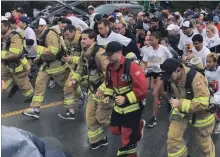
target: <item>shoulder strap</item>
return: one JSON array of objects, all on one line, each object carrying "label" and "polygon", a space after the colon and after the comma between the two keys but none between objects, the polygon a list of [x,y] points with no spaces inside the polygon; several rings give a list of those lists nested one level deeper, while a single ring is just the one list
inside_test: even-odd
[{"label": "shoulder strap", "polygon": [[95,58],[97,53],[99,50],[100,46],[97,44],[95,44],[93,50],[93,55],[92,53],[93,58]]},{"label": "shoulder strap", "polygon": [[52,31],[56,34],[60,36],[55,30],[51,29],[47,29],[42,36],[42,43],[45,44],[46,37],[50,31]]},{"label": "shoulder strap", "polygon": [[11,34],[13,35],[17,35],[22,39],[22,43],[25,38],[23,37],[22,36],[21,34],[15,31],[12,31]]},{"label": "shoulder strap", "polygon": [[192,68],[190,68],[189,72],[187,74],[186,79],[186,83],[185,87],[187,88],[191,88],[191,85],[194,78],[196,74],[196,70],[195,70]]},{"label": "shoulder strap", "polygon": [[124,69],[124,74],[128,83],[129,83],[129,87],[130,86],[132,81],[130,75],[130,70],[131,62],[133,62],[129,59],[125,58]]},{"label": "shoulder strap", "polygon": [[185,86],[188,91],[189,89],[191,93],[189,94],[191,94],[190,97],[193,98],[194,94],[193,95],[192,83],[194,78],[196,74],[196,70],[192,68],[191,67],[188,73],[187,73]]},{"label": "shoulder strap", "polygon": [[47,29],[44,33],[41,38],[42,40],[42,44],[45,44],[46,37],[50,30],[51,29]]}]

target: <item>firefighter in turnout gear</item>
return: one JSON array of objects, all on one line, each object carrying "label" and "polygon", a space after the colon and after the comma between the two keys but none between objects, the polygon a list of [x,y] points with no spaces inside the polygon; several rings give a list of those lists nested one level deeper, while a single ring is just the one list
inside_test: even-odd
[{"label": "firefighter in turnout gear", "polygon": [[66,61],[71,65],[72,69],[74,69],[75,70],[79,61],[79,58],[81,50],[80,42],[81,38],[81,33],[77,30],[76,30],[75,26],[71,25],[68,25],[64,30],[65,43],[67,47],[68,54],[65,58]]},{"label": "firefighter in turnout gear", "polygon": [[[79,61],[81,48],[80,39],[81,41],[81,33],[77,30],[76,30],[75,26],[71,25],[67,25],[63,31],[64,32],[65,44],[67,48],[67,53],[64,58],[64,59],[70,66],[73,71],[75,71]],[[78,101],[78,107],[80,108],[84,105],[84,101],[85,95],[82,91],[80,86],[77,86],[76,91],[77,91],[76,94],[77,94],[75,98],[77,99],[75,100],[74,101],[74,102]]]},{"label": "firefighter in turnout gear", "polygon": [[113,106],[112,103],[104,104],[103,101],[104,95],[103,95],[105,87],[104,80],[104,73],[107,66],[109,62],[106,57],[102,55],[105,50],[96,44],[96,33],[91,29],[87,29],[82,32],[81,43],[82,51],[79,62],[77,67],[76,72],[72,77],[73,81],[72,82],[72,86],[76,87],[80,84],[87,87],[88,91],[88,99],[86,107],[86,120],[88,131],[88,136],[90,144],[90,149],[96,149],[104,145],[108,144],[107,138],[104,133],[104,126],[107,126],[110,122],[110,118]]},{"label": "firefighter in turnout gear", "polygon": [[[43,19],[39,19],[35,25],[35,31],[38,36],[40,40],[40,44],[36,46],[37,58],[36,56],[35,62],[40,65],[40,67],[36,81],[35,86],[35,93],[33,97],[32,102],[30,106],[31,108],[23,112],[23,115],[31,117],[38,119],[40,114],[40,107],[42,104],[44,99],[44,95],[46,88],[47,83],[51,76],[61,87],[64,87],[64,105],[68,107],[68,110],[72,109],[73,111],[74,109],[74,104],[73,99],[74,95],[73,88],[69,87],[69,83],[71,79],[70,75],[71,71],[68,64],[62,61],[63,53],[61,50],[60,36],[59,35],[56,31],[52,29],[48,29],[46,25],[46,21]],[[72,115],[71,119],[76,119]]]},{"label": "firefighter in turnout gear", "polygon": [[143,130],[145,125],[145,121],[141,119],[142,111],[144,107],[142,103],[146,97],[147,93],[147,88],[146,79],[144,74],[140,67],[129,59],[125,59],[122,55],[122,51],[123,47],[119,42],[114,41],[107,43],[106,52],[102,55],[106,55],[108,58],[110,63],[107,68],[106,73],[106,87],[104,93],[105,98],[104,99],[104,103],[109,103],[109,99],[112,97],[115,101],[114,109],[113,109],[111,118],[110,127],[111,133],[117,135],[121,135],[122,145],[120,149],[118,150],[117,155],[119,157],[137,157],[137,142],[141,140],[143,136]]},{"label": "firefighter in turnout gear", "polygon": [[25,40],[23,36],[19,33],[10,29],[10,25],[8,21],[3,21],[2,20],[1,25],[2,23],[1,32],[4,37],[2,44],[1,57],[2,61],[1,66],[2,74],[1,76],[5,83],[4,89],[6,92],[10,92],[7,98],[11,98],[19,88],[22,90],[22,94],[26,97],[25,102],[31,102],[32,97],[34,93],[34,90],[30,82],[28,75],[30,70],[30,66],[25,56]]},{"label": "firefighter in turnout gear", "polygon": [[171,118],[168,135],[168,147],[167,149],[168,153],[168,157],[187,157],[188,154],[186,145],[183,138],[183,135],[188,125],[191,125],[197,141],[199,145],[199,149],[202,157],[215,157],[215,147],[211,138],[215,124],[215,115],[210,113],[208,110],[209,108],[209,101],[210,93],[208,87],[208,81],[201,73],[187,67],[182,64],[176,59],[169,59],[165,60],[161,67],[164,72],[161,77],[161,80],[166,81],[171,80],[171,86],[177,99],[172,98],[171,103],[172,107]]}]

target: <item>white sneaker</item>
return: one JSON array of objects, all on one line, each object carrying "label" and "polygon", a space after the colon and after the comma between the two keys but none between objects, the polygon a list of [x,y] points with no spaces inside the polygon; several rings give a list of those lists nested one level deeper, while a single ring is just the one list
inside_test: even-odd
[{"label": "white sneaker", "polygon": [[54,88],[55,86],[55,81],[54,80],[50,80],[48,87],[49,88]]}]

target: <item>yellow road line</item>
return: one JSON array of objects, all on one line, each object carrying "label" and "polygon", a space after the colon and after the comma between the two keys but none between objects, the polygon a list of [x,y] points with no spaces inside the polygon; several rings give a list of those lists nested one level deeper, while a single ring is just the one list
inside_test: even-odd
[{"label": "yellow road line", "polygon": [[[1,116],[2,118],[11,116],[19,114],[21,114],[24,110],[28,110],[26,109],[21,109],[23,110],[19,110],[11,112],[1,114]],[[58,101],[60,102],[55,102],[51,103],[41,106],[41,109],[46,108],[47,108],[59,105],[63,104],[63,101]]]}]

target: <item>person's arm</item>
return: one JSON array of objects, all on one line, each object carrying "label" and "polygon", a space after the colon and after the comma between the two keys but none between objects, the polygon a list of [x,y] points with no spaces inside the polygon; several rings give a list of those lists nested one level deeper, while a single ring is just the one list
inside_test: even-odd
[{"label": "person's arm", "polygon": [[79,19],[79,23],[78,23],[82,28],[84,30],[90,27],[83,21]]},{"label": "person's arm", "polygon": [[172,58],[173,56],[169,49],[167,47],[163,47],[165,48],[166,57],[168,58]]},{"label": "person's arm", "polygon": [[184,42],[182,37],[181,36],[177,47],[178,49],[177,53],[178,53],[181,58],[183,55],[184,43],[182,42]]},{"label": "person's arm", "polygon": [[144,72],[146,69],[149,61],[148,56],[147,52],[148,54],[147,50],[144,54],[143,58],[140,63],[140,66]]},{"label": "person's arm", "polygon": [[128,93],[126,94],[125,99],[126,102],[130,102],[128,103],[131,104],[138,103],[142,101],[146,98],[147,92],[148,86],[147,88],[146,78],[144,73],[138,65],[134,63],[131,63],[130,71],[131,81],[132,79],[132,84],[131,86],[132,90]]}]

